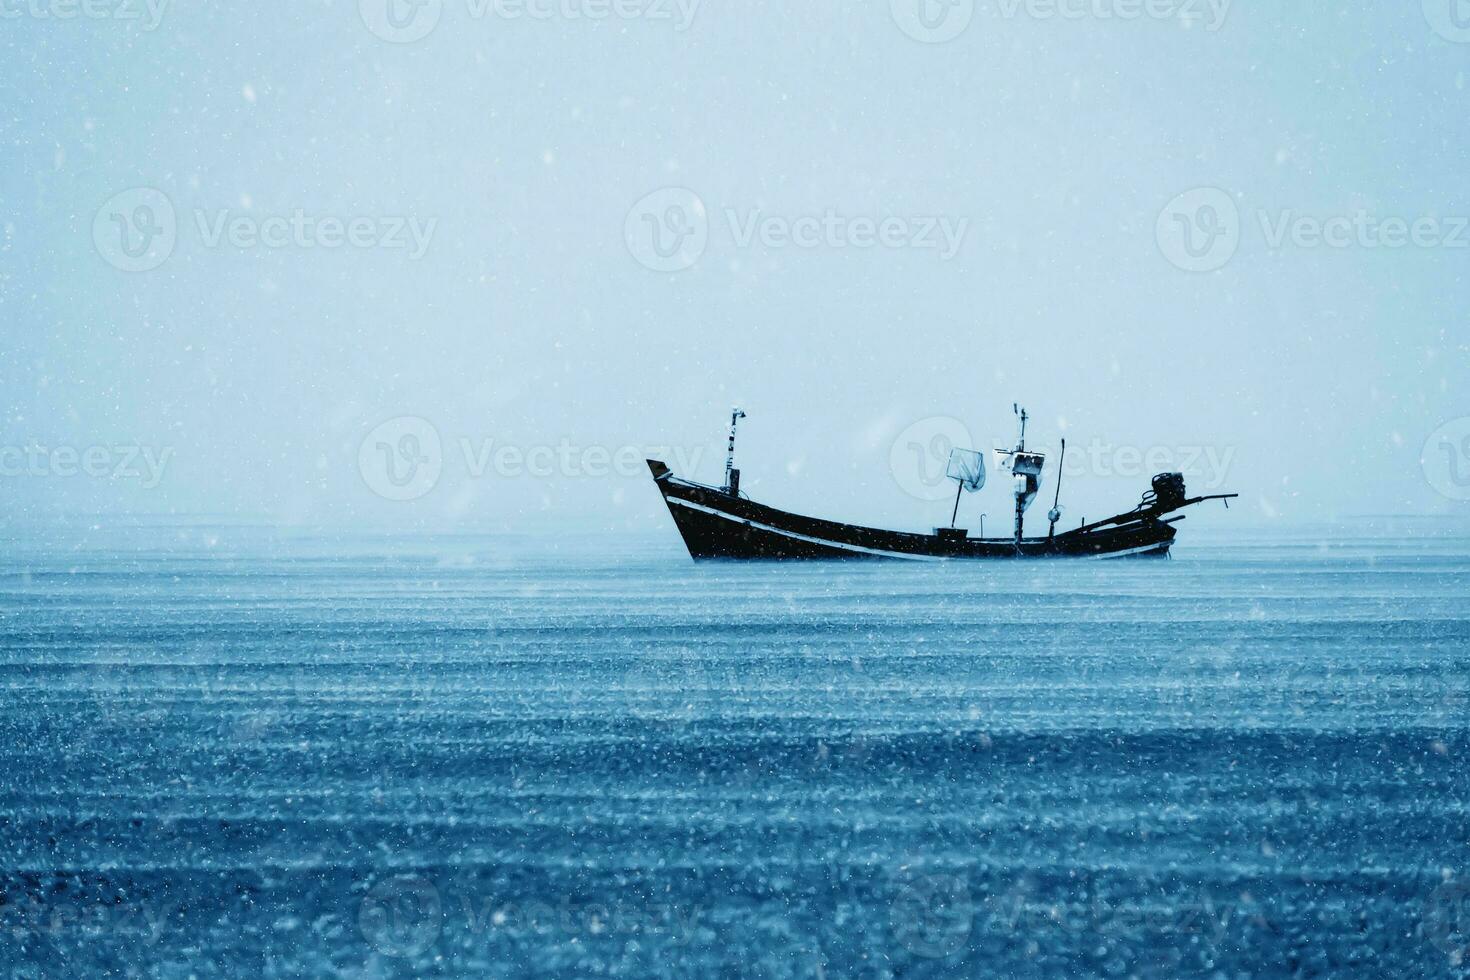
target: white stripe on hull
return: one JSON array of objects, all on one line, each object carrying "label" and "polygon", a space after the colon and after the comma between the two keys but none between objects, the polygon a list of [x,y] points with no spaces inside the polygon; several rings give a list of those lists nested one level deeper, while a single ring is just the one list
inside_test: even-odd
[{"label": "white stripe on hull", "polygon": [[737,517],[720,510],[674,497],[666,497],[670,502],[719,517],[731,522],[787,538],[851,553],[915,561],[945,561],[944,557],[919,555],[870,548],[822,539],[789,531],[758,522]]},{"label": "white stripe on hull", "polygon": [[1085,556],[1078,556],[1098,560],[1103,560],[1119,558],[1151,552],[1164,551],[1170,547],[1173,542],[1159,542],[1143,546],[1104,554]]}]

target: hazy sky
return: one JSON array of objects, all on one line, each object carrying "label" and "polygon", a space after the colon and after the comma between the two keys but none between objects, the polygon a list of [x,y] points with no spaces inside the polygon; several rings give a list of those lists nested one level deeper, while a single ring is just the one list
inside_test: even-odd
[{"label": "hazy sky", "polygon": [[[986,448],[1013,440],[1012,401],[1032,410],[1032,446],[1068,439],[1067,522],[1132,506],[1154,466],[1186,469],[1193,489],[1235,489],[1251,519],[1297,521],[1366,513],[1466,513],[1470,496],[1470,123],[1470,5],[1458,2],[1252,5],[1191,0],[763,2],[705,0],[345,0],[263,5],[177,0],[1,0],[0,485],[9,522],[95,513],[175,513],[307,524],[657,528],[668,520],[638,460],[654,446],[685,475],[718,483],[731,404],[745,407],[740,461],[753,496],[791,509],[909,528],[948,520],[937,455],[955,438]],[[997,480],[967,510],[1004,513],[1007,493]]]}]

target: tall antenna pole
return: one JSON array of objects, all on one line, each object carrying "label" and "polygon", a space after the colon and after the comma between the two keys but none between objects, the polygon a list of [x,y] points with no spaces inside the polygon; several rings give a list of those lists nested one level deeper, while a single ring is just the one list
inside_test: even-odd
[{"label": "tall antenna pole", "polygon": [[1061,441],[1061,451],[1057,474],[1057,484],[1053,507],[1048,515],[1050,523],[1049,537],[1055,537],[1055,527],[1061,516],[1059,505],[1060,488],[1062,483],[1064,460],[1065,462],[1066,442],[1064,437]]},{"label": "tall antenna pole", "polygon": [[747,416],[744,411],[737,407],[732,410],[729,434],[724,486],[725,492],[730,493],[732,484],[732,472],[734,468],[735,443],[738,420]]},{"label": "tall antenna pole", "polygon": [[[1018,488],[1015,493],[1015,510],[1014,539],[1018,552],[1022,543],[1024,520],[1024,505],[1025,499],[1023,491]],[[1025,426],[1028,418],[1027,412],[1016,403],[1013,403],[1013,411],[1017,415],[1019,424],[1019,433],[1015,453],[1019,454],[1024,451]],[[1018,475],[1015,479],[1024,479]]]}]

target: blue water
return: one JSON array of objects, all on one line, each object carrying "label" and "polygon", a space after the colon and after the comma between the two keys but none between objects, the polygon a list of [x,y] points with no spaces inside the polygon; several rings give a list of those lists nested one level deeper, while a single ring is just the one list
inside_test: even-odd
[{"label": "blue water", "polygon": [[1411,522],[1312,529],[1291,535],[1187,536],[1172,562],[692,566],[668,537],[553,547],[532,537],[354,537],[195,527],[13,534],[0,565],[0,975],[767,977],[1465,975],[1470,941],[1470,534]]}]

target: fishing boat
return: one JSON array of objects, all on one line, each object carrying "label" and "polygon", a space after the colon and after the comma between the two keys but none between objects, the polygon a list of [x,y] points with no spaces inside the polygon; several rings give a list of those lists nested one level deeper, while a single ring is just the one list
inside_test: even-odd
[{"label": "fishing boat", "polygon": [[737,408],[731,416],[724,485],[718,488],[677,477],[662,460],[647,459],[651,474],[693,560],[889,559],[919,561],[986,559],[1167,557],[1176,535],[1181,510],[1210,500],[1228,501],[1239,496],[1234,492],[1188,497],[1182,473],[1162,473],[1152,477],[1151,486],[1134,509],[1059,533],[1056,527],[1062,516],[1060,472],[1046,536],[1025,537],[1024,516],[1039,492],[1046,455],[1025,448],[1026,411],[1016,406],[1019,435],[1014,449],[996,451],[998,468],[1010,476],[1014,501],[1013,534],[1002,538],[970,537],[968,530],[955,526],[962,493],[978,491],[986,481],[985,456],[971,449],[953,449],[945,474],[958,483],[951,524],[925,533],[879,529],[795,514],[752,501],[740,489],[740,472],[734,465],[737,424],[747,414]]}]

